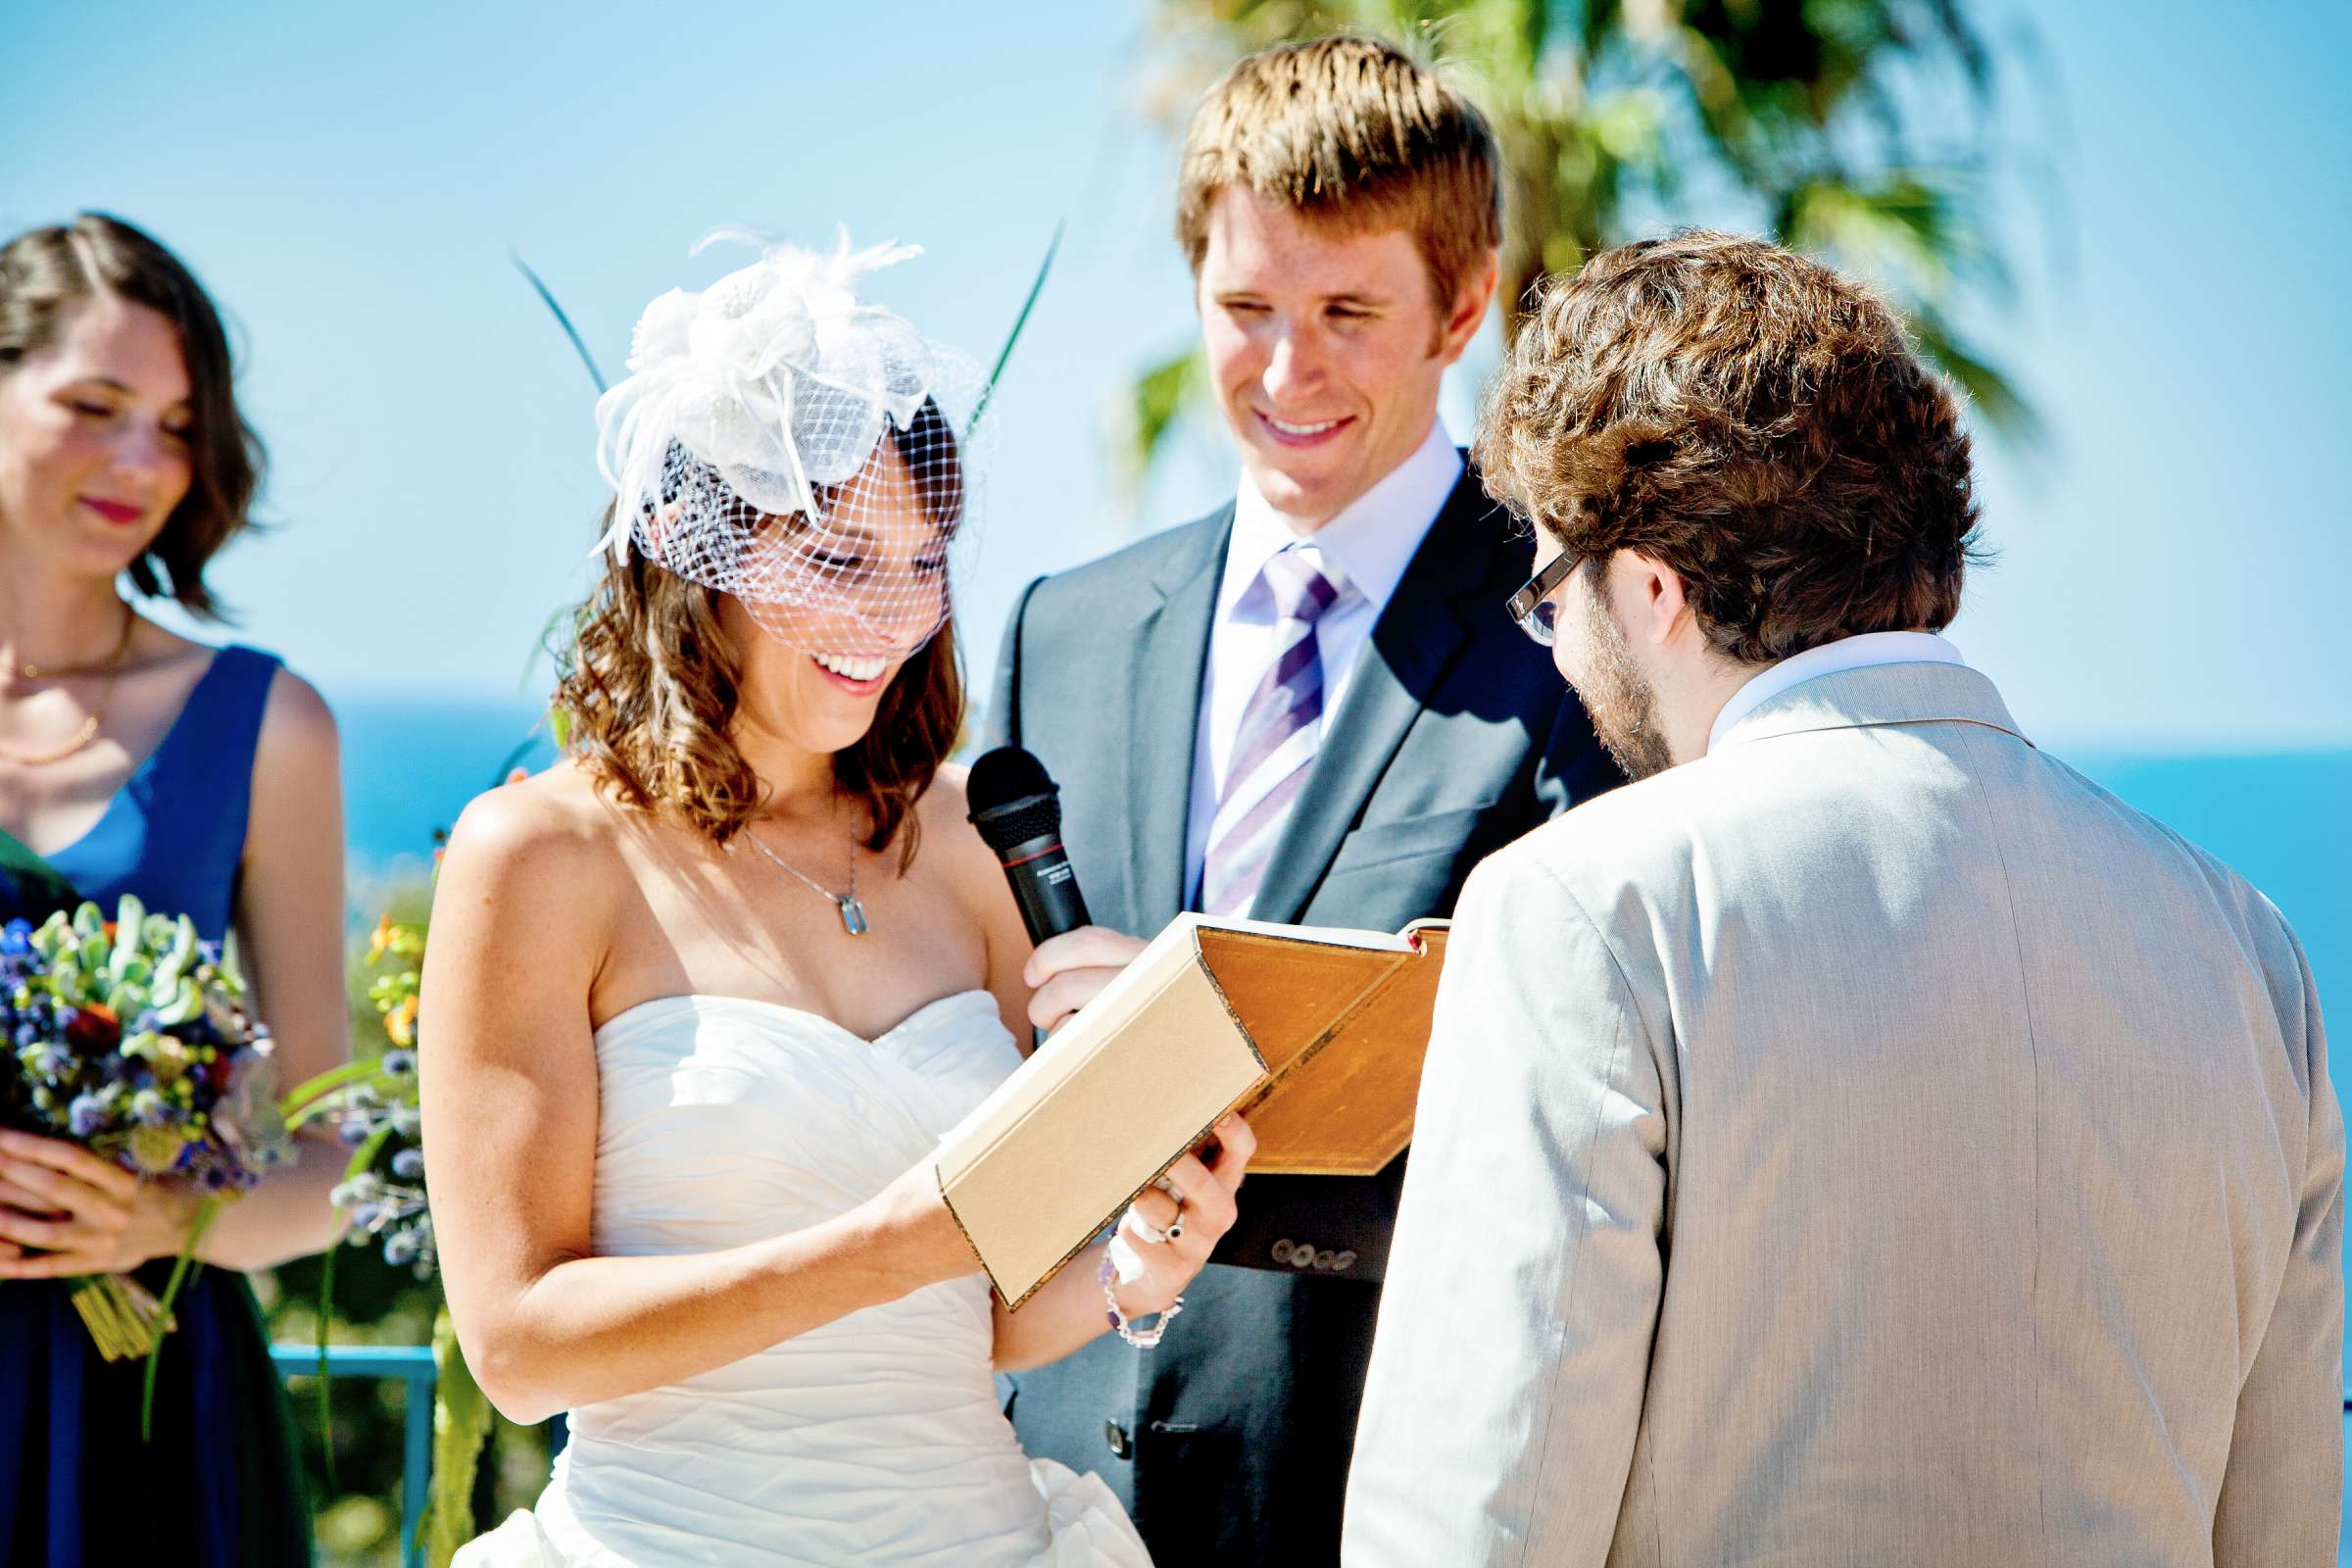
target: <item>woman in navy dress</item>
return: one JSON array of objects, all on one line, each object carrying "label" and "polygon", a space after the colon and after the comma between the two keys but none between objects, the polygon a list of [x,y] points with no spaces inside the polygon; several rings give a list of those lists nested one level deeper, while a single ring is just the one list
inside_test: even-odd
[{"label": "woman in navy dress", "polygon": [[[244,524],[262,455],[232,402],[227,345],[215,308],[182,265],[142,232],[88,214],[67,226],[31,230],[0,249],[0,916],[37,919],[75,895],[111,910],[124,892],[156,910],[189,914],[207,939],[236,933],[238,961],[272,1031],[285,1084],[331,1066],[346,1054],[341,818],[335,727],[318,695],[266,653],[191,642],[142,617],[119,586],[215,617],[204,565]],[[153,1289],[186,1242],[196,1200],[171,1183],[141,1181],[71,1145],[0,1128],[0,1565],[56,1568],[165,1561],[190,1568],[309,1562],[309,1524],[285,1408],[251,1291],[242,1274],[330,1246],[339,1224],[327,1199],[343,1161],[331,1143],[303,1140],[301,1158],[220,1212],[163,1353],[152,1445],[139,1440],[140,1362],[103,1362],[69,1298],[67,1277],[137,1269]]]}]

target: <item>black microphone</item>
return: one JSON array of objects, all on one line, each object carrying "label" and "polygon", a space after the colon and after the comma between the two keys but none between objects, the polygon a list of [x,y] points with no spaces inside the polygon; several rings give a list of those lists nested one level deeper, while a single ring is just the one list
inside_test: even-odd
[{"label": "black microphone", "polygon": [[1062,842],[1058,790],[1036,758],[1020,747],[1007,745],[985,754],[972,764],[966,787],[970,820],[1001,861],[1034,944],[1092,922]]}]

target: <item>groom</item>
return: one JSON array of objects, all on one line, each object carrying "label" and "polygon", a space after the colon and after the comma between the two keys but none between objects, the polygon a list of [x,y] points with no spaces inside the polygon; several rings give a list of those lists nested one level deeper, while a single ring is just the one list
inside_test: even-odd
[{"label": "groom", "polygon": [[2344,1141],[2310,967],[2278,910],[2230,869],[2033,747],[1987,679],[1936,633],[1957,614],[1977,510],[1960,412],[1882,305],[1847,280],[1764,241],[1691,232],[1604,253],[1548,288],[1496,383],[1479,444],[1490,484],[1541,526],[1543,567],[1513,603],[1639,781],[1493,857],[1470,881],[1448,954],[1347,1511],[1350,1568],[1639,1564],[2145,1564],[2312,1568],[2337,1560]]},{"label": "groom", "polygon": [[[1497,159],[1490,132],[1470,105],[1393,47],[1354,36],[1273,50],[1242,62],[1203,100],[1185,145],[1177,228],[1194,267],[1206,362],[1243,468],[1234,503],[1086,567],[1032,584],[1012,613],[993,709],[997,739],[1026,745],[1060,782],[1069,853],[1099,927],[1046,944],[1031,968],[1041,1027],[1066,1016],[1181,909],[1387,931],[1448,910],[1471,866],[1488,852],[1617,779],[1578,705],[1497,608],[1530,567],[1531,545],[1486,498],[1437,416],[1440,381],[1485,318],[1497,278]],[[1108,1336],[1063,1363],[1017,1376],[1009,1412],[1029,1452],[1101,1474],[1119,1492],[1159,1562],[1334,1563],[1346,1474],[1402,1160],[1377,1179],[1253,1177],[1241,1193],[1241,1214],[1161,1348],[1142,1353]]]}]

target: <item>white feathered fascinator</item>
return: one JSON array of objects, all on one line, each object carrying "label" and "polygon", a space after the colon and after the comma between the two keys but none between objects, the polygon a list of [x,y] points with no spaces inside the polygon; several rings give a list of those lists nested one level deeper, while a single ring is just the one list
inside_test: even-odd
[{"label": "white feathered fascinator", "polygon": [[967,357],[924,338],[899,315],[858,298],[864,274],[921,254],[918,247],[888,244],[853,251],[845,230],[828,254],[741,230],[717,230],[694,248],[724,240],[758,245],[760,259],[699,292],[673,289],[649,304],[634,328],[628,376],[598,401],[599,464],[615,495],[612,525],[599,547],[622,556],[632,543],[649,561],[742,601],[767,632],[810,652],[902,658],[929,640],[949,616],[947,552],[976,534],[979,467],[971,445],[984,379]]}]

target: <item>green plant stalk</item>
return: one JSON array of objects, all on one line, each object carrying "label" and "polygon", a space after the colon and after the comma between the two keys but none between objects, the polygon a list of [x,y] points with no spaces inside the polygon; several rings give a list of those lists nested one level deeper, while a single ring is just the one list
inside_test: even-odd
[{"label": "green plant stalk", "polygon": [[142,1444],[152,1442],[152,1416],[162,1351],[168,1338],[173,1303],[196,1265],[195,1256],[201,1241],[219,1214],[223,1199],[209,1196],[199,1204],[187,1238],[162,1295],[156,1316],[157,1331],[147,1354],[143,1380],[140,1428]]},{"label": "green plant stalk", "polygon": [[324,1470],[329,1494],[340,1494],[331,1422],[329,1352],[331,1332],[332,1284],[336,1257],[343,1241],[339,1238],[326,1250],[322,1257],[318,1314],[318,1358],[315,1382]]},{"label": "green plant stalk", "polygon": [[433,1421],[433,1447],[427,1502],[417,1528],[418,1546],[429,1568],[447,1568],[456,1551],[473,1536],[472,1494],[481,1456],[494,1423],[490,1404],[467,1367],[446,1303],[437,1312],[431,1341],[436,1368]]},{"label": "green plant stalk", "polygon": [[296,1087],[285,1096],[281,1103],[281,1110],[291,1126],[297,1124],[297,1119],[313,1113],[328,1096],[366,1079],[381,1077],[380,1058],[367,1058],[348,1062],[314,1076]]}]

